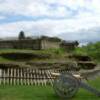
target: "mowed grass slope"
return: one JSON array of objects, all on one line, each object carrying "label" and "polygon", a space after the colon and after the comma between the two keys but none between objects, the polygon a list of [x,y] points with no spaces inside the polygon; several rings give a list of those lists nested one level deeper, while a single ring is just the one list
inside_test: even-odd
[{"label": "mowed grass slope", "polygon": [[[15,58],[16,59],[11,59],[11,57],[7,58],[7,57],[2,56],[2,54],[12,54],[10,53],[19,54],[23,54],[27,55],[25,54],[29,55],[27,54],[31,55],[29,54],[35,55],[38,57],[34,57],[32,58],[27,60],[28,61],[44,61],[44,60],[48,61],[52,61],[59,60],[57,61],[62,60],[66,60],[65,56],[68,54],[67,52],[60,48],[61,49],[56,49],[50,48],[52,49],[42,50],[28,50],[14,49],[0,49],[0,62],[17,62],[15,61],[19,62],[18,61],[22,62],[20,61],[24,62],[23,58],[21,61],[21,59],[19,60]],[[43,56],[43,58],[37,58],[40,57]],[[26,63],[26,59],[25,61]]]},{"label": "mowed grass slope", "polygon": [[[50,86],[0,86],[0,100],[64,100],[55,95],[53,88]],[[100,100],[100,98],[94,95],[83,89],[80,89],[78,93],[77,92],[76,96],[71,99],[68,100]],[[89,85],[90,84],[99,90],[100,90],[100,80],[98,77],[98,79],[91,81],[89,81]]]}]

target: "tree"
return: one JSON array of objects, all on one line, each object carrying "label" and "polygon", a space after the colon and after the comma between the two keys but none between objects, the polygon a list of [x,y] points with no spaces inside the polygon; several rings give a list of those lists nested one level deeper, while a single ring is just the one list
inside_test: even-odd
[{"label": "tree", "polygon": [[19,36],[19,40],[25,39],[25,36],[24,31],[20,31]]}]

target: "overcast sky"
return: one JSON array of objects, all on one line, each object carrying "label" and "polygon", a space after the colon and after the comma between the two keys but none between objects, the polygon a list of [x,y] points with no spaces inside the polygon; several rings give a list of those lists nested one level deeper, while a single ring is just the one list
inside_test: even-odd
[{"label": "overcast sky", "polygon": [[100,40],[100,0],[0,0],[0,38],[3,37],[8,37],[17,36],[20,31],[21,30],[25,31],[26,35],[43,35],[56,36],[60,36],[65,39],[72,40],[79,40],[82,42],[89,42],[93,41]]}]

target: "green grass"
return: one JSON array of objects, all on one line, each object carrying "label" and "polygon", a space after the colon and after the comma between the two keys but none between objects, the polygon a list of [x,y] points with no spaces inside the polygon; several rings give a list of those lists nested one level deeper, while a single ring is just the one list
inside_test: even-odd
[{"label": "green grass", "polygon": [[52,48],[50,49],[42,50],[38,50],[24,49],[0,49],[0,53],[4,53],[7,52],[5,53],[9,52],[7,53],[12,52],[25,52],[38,53],[48,53],[46,54],[50,53],[61,54],[66,52],[62,49],[60,48],[54,49],[56,48]]},{"label": "green grass", "polygon": [[[76,94],[75,98],[71,99],[74,100],[100,100],[100,97],[98,97],[91,93],[86,90],[82,89],[81,88],[77,94]],[[100,83],[99,85],[100,81],[100,78],[98,78],[98,79],[90,81],[89,79],[88,84],[91,84],[89,85],[97,89],[98,90],[100,90]]]},{"label": "green grass", "polygon": [[[65,55],[67,54],[64,50],[60,48],[56,49],[50,48],[52,49],[40,50],[30,50],[16,49],[0,49],[0,54],[5,53],[31,53],[39,55],[40,54],[44,54],[47,55],[45,54],[52,56],[49,58],[45,59],[46,61],[50,61],[61,60],[65,60]],[[14,62],[15,61],[16,63],[17,60],[8,59],[1,56],[0,57],[0,62]],[[29,61],[43,61],[45,60],[43,59],[34,58]]]},{"label": "green grass", "polygon": [[[55,95],[55,94],[52,87],[48,86],[2,86],[1,84],[0,89],[0,100],[64,100],[62,99]],[[100,100],[100,98],[95,96],[95,95],[92,94],[83,89],[80,89],[78,93],[77,92],[76,96],[69,100]],[[89,81],[89,85],[90,84],[95,87],[99,89],[100,91],[100,84],[99,86],[100,80],[100,79],[98,79],[94,81]]]},{"label": "green grass", "polygon": [[58,100],[58,97],[56,97],[52,88],[48,86],[44,87],[38,86],[1,86],[0,89],[0,100]]},{"label": "green grass", "polygon": [[[0,100],[62,100],[62,99],[55,95],[53,88],[49,86],[43,86],[45,87],[41,86],[7,86],[9,85],[5,86],[1,85],[0,88]],[[7,52],[26,52],[41,53],[48,53],[46,54],[50,53],[55,56],[57,56],[57,58],[58,60],[60,56],[61,60],[63,57],[61,58],[61,56],[65,55],[65,52],[63,50],[59,49],[55,49],[41,50],[36,50],[38,51],[32,50],[23,50],[5,49],[7,50],[2,49],[1,51],[0,49],[0,53]],[[100,100],[100,98],[99,98],[83,89],[80,89],[78,93],[77,92],[76,96],[69,100]],[[100,79],[96,79],[98,80],[90,81],[89,82],[90,84],[100,90]],[[11,61],[4,58],[0,57],[0,62]],[[52,60],[50,59],[49,59],[50,61]],[[38,60],[37,58],[36,60]]]}]

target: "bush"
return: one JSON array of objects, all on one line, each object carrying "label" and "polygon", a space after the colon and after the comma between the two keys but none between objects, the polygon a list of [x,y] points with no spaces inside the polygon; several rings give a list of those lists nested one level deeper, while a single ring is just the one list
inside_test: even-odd
[{"label": "bush", "polygon": [[76,49],[74,53],[79,54],[83,54],[88,55],[97,61],[100,61],[100,42],[95,42],[97,43],[90,43],[86,46],[81,47],[77,48]]}]

